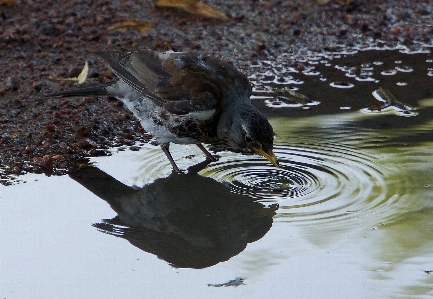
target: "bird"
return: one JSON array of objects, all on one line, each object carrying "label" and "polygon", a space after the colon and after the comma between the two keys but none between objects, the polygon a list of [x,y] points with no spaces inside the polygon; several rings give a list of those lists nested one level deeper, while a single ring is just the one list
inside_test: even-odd
[{"label": "bird", "polygon": [[144,49],[131,52],[111,51],[102,51],[93,53],[118,77],[117,81],[99,84],[90,84],[47,95],[51,98],[89,97],[113,97],[121,101],[135,115],[145,130],[153,136],[168,159],[174,172],[181,173],[169,150],[170,143],[181,144],[196,144],[210,162],[218,160],[201,144],[208,144],[216,148],[247,154],[260,154],[278,168],[279,164],[273,151],[274,131],[266,117],[253,106],[250,98],[252,90],[248,78],[229,63],[220,59],[195,52],[176,52],[172,51],[160,52]]}]

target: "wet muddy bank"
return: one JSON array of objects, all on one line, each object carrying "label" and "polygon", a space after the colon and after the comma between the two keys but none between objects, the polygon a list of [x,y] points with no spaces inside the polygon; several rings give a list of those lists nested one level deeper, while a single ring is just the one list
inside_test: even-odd
[{"label": "wet muddy bank", "polygon": [[[320,5],[315,1],[253,1],[227,3],[223,1],[205,1],[229,16],[229,20],[217,20],[200,17],[180,10],[157,8],[149,2],[126,3],[102,0],[97,2],[75,1],[59,5],[51,0],[40,3],[21,1],[12,7],[0,6],[0,106],[0,175],[31,173],[62,174],[74,169],[84,157],[106,154],[104,149],[116,146],[132,147],[139,141],[146,142],[149,138],[134,117],[116,101],[108,99],[77,99],[54,101],[42,98],[45,93],[64,88],[71,83],[50,80],[49,76],[64,78],[77,76],[85,60],[89,59],[90,77],[105,81],[113,80],[113,76],[90,54],[96,50],[121,50],[128,51],[141,48],[148,48],[156,50],[196,51],[221,57],[240,67],[249,61],[264,60],[273,61],[284,53],[332,51],[336,44],[350,46],[377,41],[390,46],[403,45],[413,50],[432,43],[433,31],[431,24],[432,11],[428,1],[354,1],[346,6],[333,1]],[[150,21],[153,27],[145,36],[133,30],[122,33],[108,30],[114,23],[127,20]],[[327,98],[322,98],[320,102],[326,104]]]}]

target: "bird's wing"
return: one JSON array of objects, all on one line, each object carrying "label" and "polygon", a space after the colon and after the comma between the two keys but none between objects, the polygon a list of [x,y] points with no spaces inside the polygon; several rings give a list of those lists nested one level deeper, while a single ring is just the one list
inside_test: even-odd
[{"label": "bird's wing", "polygon": [[157,58],[157,53],[147,50],[137,52],[97,52],[95,53],[114,73],[118,77],[134,89],[160,106],[163,106],[166,102],[165,100],[161,99],[155,91],[155,87],[159,81],[165,81],[170,79],[170,74],[163,69],[161,65],[161,60]]},{"label": "bird's wing", "polygon": [[[197,110],[206,110],[214,109],[219,112],[224,106],[224,102],[234,94],[238,95],[243,94],[248,99],[251,92],[250,84],[247,77],[230,64],[226,62],[194,53],[171,53],[162,63],[163,68],[171,74],[170,86],[164,85],[159,86],[156,91],[160,97],[172,101],[177,98],[181,90],[188,95],[189,105],[200,108]],[[169,105],[176,105],[171,103]]]},{"label": "bird's wing", "polygon": [[98,52],[96,53],[109,68],[121,79],[130,86],[158,105],[163,106],[165,110],[174,114],[182,115],[194,111],[200,111],[213,109],[214,105],[212,100],[205,105],[192,96],[182,84],[172,84],[173,78],[173,74],[164,68],[163,64],[173,54],[179,54],[172,52],[159,53],[148,50],[141,50],[136,52]]},{"label": "bird's wing", "polygon": [[100,52],[96,53],[109,67],[116,75],[133,88],[159,105],[164,107],[169,112],[180,115],[196,111],[220,110],[223,105],[224,97],[231,87],[249,93],[250,88],[248,79],[231,65],[222,61],[193,53],[184,53],[170,52],[160,53],[149,50],[141,50],[136,52]]}]

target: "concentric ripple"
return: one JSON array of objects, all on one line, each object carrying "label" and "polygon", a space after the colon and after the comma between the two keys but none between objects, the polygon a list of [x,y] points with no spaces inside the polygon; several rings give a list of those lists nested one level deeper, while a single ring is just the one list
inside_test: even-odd
[{"label": "concentric ripple", "polygon": [[[275,146],[274,151],[280,163],[279,168],[272,166],[270,162],[258,155],[243,155],[230,152],[218,152],[219,160],[211,163],[199,172],[200,175],[212,178],[227,186],[231,192],[245,195],[263,203],[280,205],[276,218],[307,224],[317,221],[326,221],[333,224],[337,221],[351,219],[363,220],[374,215],[374,223],[385,222],[395,214],[396,202],[408,191],[403,188],[412,185],[413,178],[403,175],[391,165],[385,162],[386,167],[377,162],[389,160],[387,156],[372,156],[355,147],[322,141],[318,143],[303,143],[287,145],[281,144]],[[116,166],[116,170],[111,171],[121,178],[118,165],[122,165],[128,172],[123,175],[126,179],[122,180],[125,184],[139,187],[152,183],[155,179],[168,176],[172,168],[158,146],[143,146],[142,154],[128,151],[118,153],[110,158],[111,163],[104,163],[102,158],[95,159],[101,169],[110,173],[110,164]],[[186,169],[203,161],[203,154],[194,146],[174,146],[170,149],[180,169]],[[341,225],[354,225],[358,221],[344,221]],[[113,158],[119,159],[117,163],[113,163]],[[185,155],[186,148],[191,155]]]},{"label": "concentric ripple", "polygon": [[202,175],[211,177],[227,185],[232,192],[247,195],[263,202],[277,202],[280,206],[279,217],[296,217],[298,221],[324,219],[349,216],[353,217],[357,212],[373,209],[376,213],[398,197],[388,196],[386,180],[386,169],[375,162],[374,158],[355,149],[331,144],[303,144],[297,147],[280,145],[275,147],[275,151],[280,163],[280,168],[276,168],[270,165],[269,162],[258,156],[227,156],[212,164],[202,171]]}]

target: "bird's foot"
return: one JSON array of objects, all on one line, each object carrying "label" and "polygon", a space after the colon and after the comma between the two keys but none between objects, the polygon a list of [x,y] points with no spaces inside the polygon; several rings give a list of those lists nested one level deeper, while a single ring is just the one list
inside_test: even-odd
[{"label": "bird's foot", "polygon": [[219,160],[220,156],[212,155],[211,156],[207,157],[209,156],[206,156],[206,160],[210,161],[211,162],[215,162]]},{"label": "bird's foot", "polygon": [[212,155],[202,144],[198,143],[196,144],[199,149],[205,154],[207,160],[212,161],[210,162],[214,162],[218,161],[218,158],[217,157]]}]

